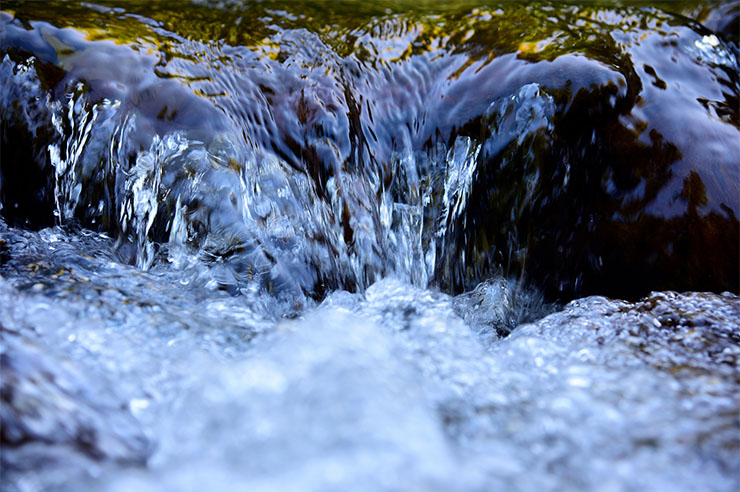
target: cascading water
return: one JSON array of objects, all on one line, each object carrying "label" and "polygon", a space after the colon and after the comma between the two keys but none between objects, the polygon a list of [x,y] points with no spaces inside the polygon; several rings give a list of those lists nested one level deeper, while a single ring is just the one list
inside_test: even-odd
[{"label": "cascading water", "polygon": [[493,490],[736,490],[740,483],[740,265],[740,77],[737,20],[740,4],[565,4],[548,2],[487,4],[211,2],[4,2],[0,14],[0,107],[2,118],[0,177],[0,392],[2,486],[10,490],[244,490]]}]

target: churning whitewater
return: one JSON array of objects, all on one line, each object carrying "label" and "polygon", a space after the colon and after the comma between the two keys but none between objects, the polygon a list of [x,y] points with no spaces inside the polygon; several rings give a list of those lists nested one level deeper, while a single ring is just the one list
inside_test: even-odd
[{"label": "churning whitewater", "polygon": [[440,4],[340,2],[7,2],[0,7],[0,137],[0,479],[3,490],[401,490],[522,491],[737,490],[740,485],[740,140],[739,3],[672,4],[515,2]]}]

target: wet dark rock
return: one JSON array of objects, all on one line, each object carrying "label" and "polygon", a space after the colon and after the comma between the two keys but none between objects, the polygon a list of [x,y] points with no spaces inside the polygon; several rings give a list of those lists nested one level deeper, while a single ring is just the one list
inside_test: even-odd
[{"label": "wet dark rock", "polygon": [[[53,224],[54,190],[53,169],[46,154],[46,144],[52,140],[53,132],[47,98],[48,90],[57,80],[44,80],[39,77],[36,70],[38,63],[35,58],[20,57],[13,60],[10,52],[0,62],[0,76],[4,81],[0,89],[0,109],[3,115],[0,127],[2,145],[0,149],[0,206],[3,214],[11,224],[39,229]],[[59,74],[52,66],[45,74]]]},{"label": "wet dark rock", "polygon": [[[545,289],[549,297],[565,299],[592,293],[635,299],[653,289],[733,291],[740,289],[738,250],[740,246],[740,139],[738,115],[740,89],[738,67],[731,45],[723,45],[700,29],[699,34],[688,27],[662,24],[668,31],[642,31],[647,39],[637,42],[641,30],[613,31],[610,37],[620,45],[608,52],[610,71],[586,88],[569,88],[571,79],[549,86],[546,78],[541,83],[546,92],[552,93],[559,104],[550,129],[520,138],[498,154],[481,159],[464,216],[466,227],[457,232],[452,258],[467,258],[451,276],[442,272],[440,280],[468,290],[495,265],[503,265],[506,271],[527,277]],[[574,81],[597,70],[593,67],[582,66],[569,69],[568,74]],[[717,45],[716,58],[698,50]],[[671,23],[658,15],[654,21]]]}]

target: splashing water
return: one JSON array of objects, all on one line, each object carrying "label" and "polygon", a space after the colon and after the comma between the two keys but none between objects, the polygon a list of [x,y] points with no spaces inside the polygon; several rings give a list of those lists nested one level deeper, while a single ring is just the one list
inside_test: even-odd
[{"label": "splashing water", "polygon": [[346,2],[300,4],[223,2],[161,3],[4,2],[0,14],[0,109],[2,113],[0,176],[0,479],[7,490],[538,490],[736,490],[740,485],[740,311],[738,251],[740,202],[740,69],[735,20],[740,9],[736,3],[661,5],[527,3],[424,5]]}]

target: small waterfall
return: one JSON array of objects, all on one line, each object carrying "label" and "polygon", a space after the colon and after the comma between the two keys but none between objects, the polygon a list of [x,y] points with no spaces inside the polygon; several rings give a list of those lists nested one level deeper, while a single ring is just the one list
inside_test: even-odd
[{"label": "small waterfall", "polygon": [[[555,300],[587,292],[618,293],[624,289],[622,274],[664,279],[653,288],[678,288],[683,280],[670,272],[671,257],[696,257],[692,246],[671,247],[673,232],[694,227],[680,187],[695,175],[707,190],[700,235],[708,239],[716,221],[730,234],[738,227],[739,206],[731,178],[738,177],[736,99],[740,93],[734,45],[690,26],[676,28],[675,62],[690,68],[697,82],[688,89],[666,85],[670,67],[648,65],[638,29],[593,8],[578,14],[592,20],[559,30],[576,12],[563,5],[543,25],[559,36],[557,49],[543,41],[500,46],[486,36],[509,22],[462,11],[445,18],[447,35],[433,27],[435,17],[380,16],[359,27],[316,32],[298,27],[290,16],[272,25],[273,14],[231,27],[236,37],[267,29],[271,35],[233,44],[194,34],[181,38],[177,30],[126,17],[122,22],[142,36],[130,44],[98,40],[81,25],[79,32],[59,28],[46,19],[27,26],[11,16],[4,16],[3,97],[6,119],[32,140],[33,161],[7,164],[35,168],[42,182],[27,185],[47,190],[56,222],[103,230],[117,238],[122,257],[146,270],[159,260],[186,265],[194,261],[225,265],[233,271],[224,287],[237,290],[256,280],[268,291],[318,299],[337,287],[359,292],[383,277],[396,276],[422,287],[433,285],[458,293],[500,274],[540,285]],[[702,122],[700,145],[687,146],[670,134],[676,121],[650,110],[652,98],[669,107],[689,97],[696,103],[686,111]],[[700,265],[688,276],[702,278],[704,266],[713,269],[715,286],[730,289],[737,280],[719,272],[736,266],[737,256],[721,254],[722,240],[705,245],[718,250],[721,266]],[[626,220],[631,230],[651,235],[652,250],[674,251],[658,260],[643,254],[621,230]],[[654,9],[643,14],[654,25],[670,25],[671,15]],[[724,102],[710,82],[718,77],[725,81]],[[669,35],[646,30],[651,47]],[[697,169],[704,155],[719,159],[712,167]],[[598,25],[597,21],[615,24],[617,32]],[[510,16],[521,15],[520,7],[510,6]],[[106,19],[117,14],[102,10],[96,14]],[[592,38],[609,40],[602,49]]]},{"label": "small waterfall", "polygon": [[501,2],[194,0],[189,2],[4,0],[0,10],[0,489],[22,492],[57,490],[127,491],[424,490],[547,492],[567,490],[649,490],[735,492],[740,489],[740,257],[740,91],[739,2]]}]

